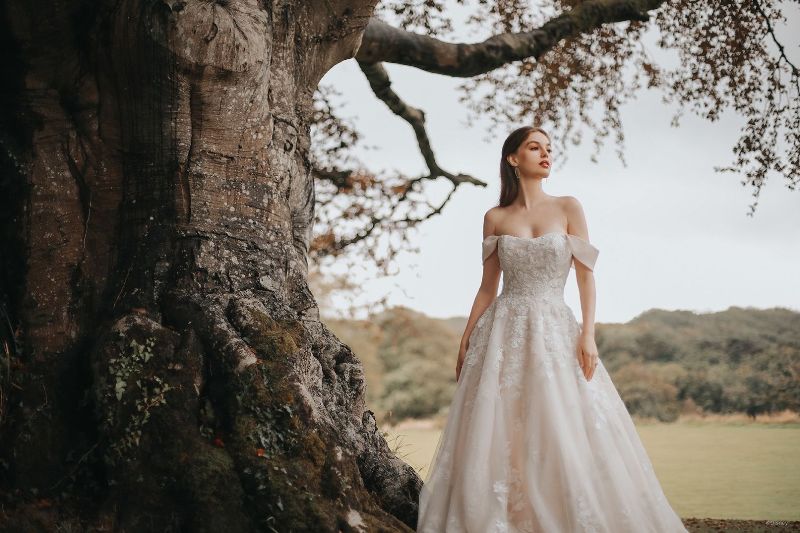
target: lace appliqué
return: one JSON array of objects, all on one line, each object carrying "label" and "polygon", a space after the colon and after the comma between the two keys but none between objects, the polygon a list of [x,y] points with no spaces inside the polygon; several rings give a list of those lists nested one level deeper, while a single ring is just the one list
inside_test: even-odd
[{"label": "lace appliqu\u00e9", "polygon": [[522,374],[524,370],[524,352],[520,350],[512,350],[510,355],[506,359],[507,362],[501,377],[501,389],[509,398],[516,399],[521,395],[522,378]]},{"label": "lace appliqu\u00e9", "polygon": [[[599,360],[591,381],[587,383],[592,402],[592,410],[595,429],[601,429],[608,425],[608,414],[612,407],[611,399],[610,399],[602,386],[594,381],[602,379],[598,372],[602,364]],[[585,380],[585,376],[581,373],[581,378]]]},{"label": "lace appliqu\u00e9", "polygon": [[509,344],[513,348],[518,350],[523,348],[526,329],[527,315],[515,315],[511,321],[511,332]]},{"label": "lace appliqu\u00e9", "polygon": [[494,521],[493,527],[491,531],[493,533],[508,533],[508,524],[504,519],[499,518]]},{"label": "lace appliqu\u00e9", "polygon": [[630,507],[624,506],[622,510],[623,519],[622,520],[627,530],[634,530],[634,526],[633,522]]},{"label": "lace appliqu\u00e9", "polygon": [[543,332],[543,344],[544,348],[537,359],[536,362],[549,381],[554,378],[556,367],[565,372],[569,371],[570,366],[577,366],[577,358],[571,342],[564,342],[573,340],[571,334],[562,330],[560,325],[560,321],[557,316],[553,319],[545,320],[543,327],[546,328]]},{"label": "lace appliqu\u00e9", "polygon": [[502,481],[495,481],[493,485],[493,492],[498,501],[504,504],[507,500],[509,488],[506,482]]},{"label": "lace appliqu\u00e9", "polygon": [[511,511],[517,513],[524,509],[525,505],[523,490],[523,480],[518,468],[511,468],[511,472],[509,477],[509,481],[511,489],[511,497],[509,503],[509,507]]},{"label": "lace appliqu\u00e9", "polygon": [[577,504],[577,517],[581,532],[586,533],[598,533],[598,519],[592,513],[585,496],[582,495],[578,497]]}]

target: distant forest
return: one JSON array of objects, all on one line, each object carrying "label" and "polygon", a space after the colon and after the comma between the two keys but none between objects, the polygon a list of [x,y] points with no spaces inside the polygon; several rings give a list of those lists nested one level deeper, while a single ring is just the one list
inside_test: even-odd
[{"label": "distant forest", "polygon": [[[596,338],[600,356],[629,411],[634,415],[672,422],[683,412],[710,413],[746,413],[751,417],[785,410],[800,411],[800,313],[784,308],[762,309],[731,307],[725,311],[709,313],[682,311],[648,310],[627,323],[596,323]],[[459,342],[466,322],[466,318],[436,319],[398,306],[366,320],[327,320],[332,330],[354,350],[364,364],[367,380],[367,404],[382,421],[441,416],[447,409],[455,387],[455,364]]]}]

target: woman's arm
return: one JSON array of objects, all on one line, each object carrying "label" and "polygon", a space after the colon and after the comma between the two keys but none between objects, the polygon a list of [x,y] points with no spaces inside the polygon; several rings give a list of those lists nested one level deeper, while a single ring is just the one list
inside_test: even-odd
[{"label": "woman's arm", "polygon": [[[473,303],[460,345],[456,370],[456,379],[459,379],[460,371],[469,343],[469,338],[478,319],[494,300],[497,294],[501,271],[497,251],[495,250],[483,263],[483,271],[481,283]],[[484,239],[490,235],[494,235],[495,227],[493,210],[489,210],[484,217],[483,235]]]},{"label": "woman's arm", "polygon": [[[579,261],[574,261],[576,276],[580,297],[582,320],[581,335],[579,341],[579,351],[578,358],[587,380],[592,378],[597,362],[598,352],[595,340],[595,325],[596,289],[593,271],[585,265]],[[568,224],[568,233],[578,236],[589,242],[588,229],[583,210],[579,201],[571,196],[565,196],[565,208]]]}]

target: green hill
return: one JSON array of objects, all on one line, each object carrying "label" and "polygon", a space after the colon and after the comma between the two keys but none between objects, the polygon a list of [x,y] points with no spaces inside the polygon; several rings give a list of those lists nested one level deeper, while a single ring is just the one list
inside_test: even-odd
[{"label": "green hill", "polygon": [[[724,311],[709,313],[686,311],[648,310],[626,323],[596,323],[596,338],[600,355],[629,410],[636,415],[670,422],[682,412],[726,413],[743,412],[753,417],[787,409],[800,412],[800,313],[784,308],[763,309],[731,307]],[[396,307],[363,321],[335,320],[326,322],[340,338],[352,347],[363,363],[367,378],[367,403],[383,421],[435,416],[447,408],[455,386],[455,367],[459,343],[467,319],[463,317],[436,319],[406,308]]]}]

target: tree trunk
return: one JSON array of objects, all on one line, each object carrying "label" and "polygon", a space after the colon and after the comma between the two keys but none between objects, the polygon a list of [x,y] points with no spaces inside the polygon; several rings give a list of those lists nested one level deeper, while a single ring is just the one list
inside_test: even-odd
[{"label": "tree trunk", "polygon": [[315,201],[309,156],[311,97],[320,78],[333,65],[354,55],[375,2],[294,2],[143,0],[89,2],[6,2],[1,18],[3,47],[0,208],[0,327],[4,349],[0,398],[0,487],[4,494],[0,530],[51,531],[55,526],[120,531],[407,531],[415,527],[420,478],[391,452],[364,402],[364,374],[360,360],[323,325],[306,282],[308,245]]}]

